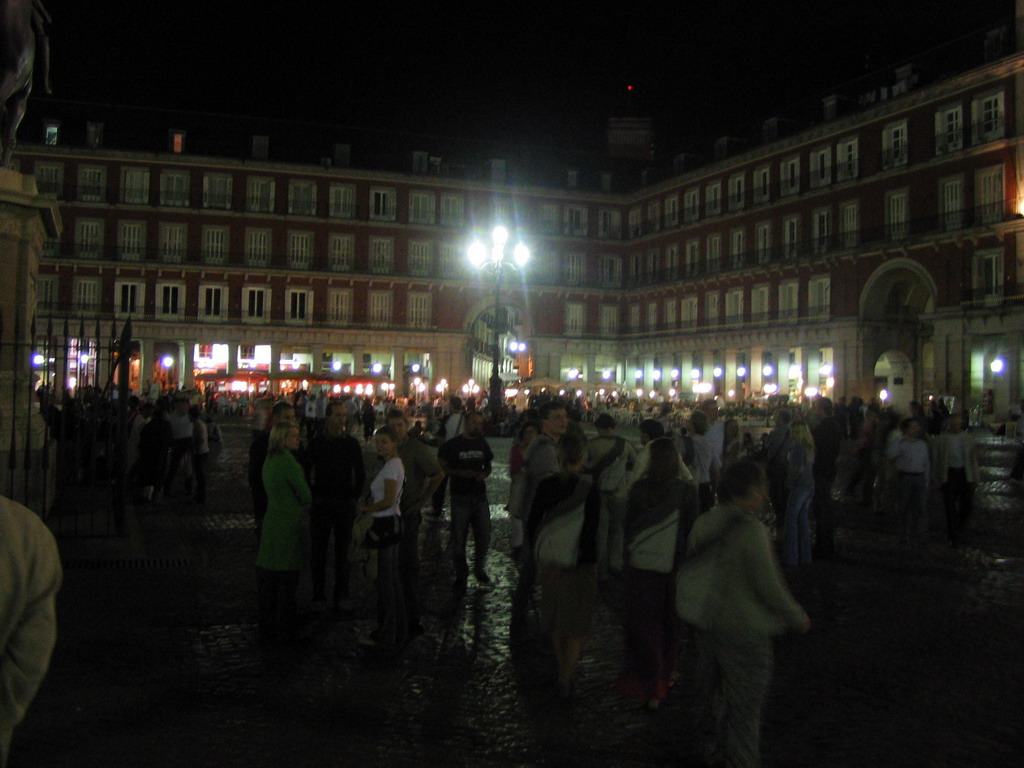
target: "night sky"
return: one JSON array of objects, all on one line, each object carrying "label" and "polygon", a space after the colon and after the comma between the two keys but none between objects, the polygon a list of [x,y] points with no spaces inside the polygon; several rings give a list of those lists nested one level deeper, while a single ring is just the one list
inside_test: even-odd
[{"label": "night sky", "polygon": [[[599,146],[609,115],[639,114],[655,118],[660,152],[689,150],[718,136],[748,128],[793,103],[819,100],[830,88],[1013,14],[1013,0],[867,0],[860,2],[701,2],[623,3],[604,11],[595,3],[419,3],[418,7],[388,2],[305,2],[264,4],[184,0],[174,3],[45,1],[54,21],[50,28],[55,98],[317,121],[355,127],[385,128],[415,134],[566,146]],[[625,89],[633,84],[632,103]]]}]

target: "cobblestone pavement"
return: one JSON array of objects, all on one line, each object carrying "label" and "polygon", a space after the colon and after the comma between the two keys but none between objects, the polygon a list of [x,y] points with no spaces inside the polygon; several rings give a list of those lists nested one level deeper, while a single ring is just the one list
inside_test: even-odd
[{"label": "cobblestone pavement", "polygon": [[[367,661],[357,643],[373,629],[373,593],[361,582],[356,621],[307,614],[308,648],[288,653],[264,653],[255,642],[254,537],[243,478],[249,426],[239,422],[223,426],[224,441],[211,460],[211,500],[205,509],[174,504],[134,511],[130,558],[111,555],[111,543],[61,541],[68,567],[59,600],[60,638],[49,675],[13,742],[11,768],[62,766],[416,766],[697,766],[694,720],[697,702],[688,685],[693,655],[689,642],[680,658],[684,679],[656,716],[644,713],[612,692],[621,657],[618,600],[609,592],[578,672],[578,698],[566,704],[553,697],[553,660],[539,647],[512,653],[506,629],[516,572],[508,555],[508,522],[501,507],[507,493],[508,440],[491,440],[499,457],[491,484],[494,533],[488,568],[497,585],[491,590],[471,584],[463,601],[452,605],[444,523],[426,522],[422,534],[426,633],[411,643],[398,666],[380,669]],[[953,551],[940,544],[941,506],[932,504],[933,545],[908,549],[897,544],[893,521],[840,501],[839,558],[788,572],[791,587],[815,623],[809,634],[777,640],[775,676],[765,711],[763,749],[765,766],[1018,766],[1022,757],[1024,578],[1024,519],[1021,488],[1005,481],[1012,458],[1011,448],[986,438],[978,505],[966,547]],[[300,605],[309,607],[309,580],[300,586]]]}]

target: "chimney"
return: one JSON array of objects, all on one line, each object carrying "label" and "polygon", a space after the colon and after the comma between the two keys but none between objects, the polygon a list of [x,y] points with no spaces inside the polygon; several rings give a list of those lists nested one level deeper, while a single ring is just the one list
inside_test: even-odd
[{"label": "chimney", "polygon": [[694,168],[698,164],[699,156],[691,153],[678,153],[673,159],[673,171],[677,174],[681,174]]},{"label": "chimney", "polygon": [[414,151],[411,153],[412,165],[412,172],[415,174],[426,174],[428,171],[428,164],[429,154],[424,151]]},{"label": "chimney", "polygon": [[252,138],[252,159],[260,160],[264,160],[268,159],[269,147],[269,136],[263,135],[254,135]]},{"label": "chimney", "polygon": [[336,167],[348,167],[351,162],[351,145],[344,143],[335,143],[333,146],[333,165]]},{"label": "chimney", "polygon": [[488,180],[499,183],[504,183],[506,180],[506,161],[503,159],[492,159],[486,162],[486,169]]},{"label": "chimney", "polygon": [[822,102],[823,106],[823,117],[825,121],[830,121],[839,117],[847,112],[850,103],[849,99],[838,94],[832,94],[823,98]]},{"label": "chimney", "polygon": [[714,146],[714,159],[723,159],[733,154],[739,150],[742,141],[735,137],[726,136],[716,139]]},{"label": "chimney", "polygon": [[789,119],[778,117],[770,117],[762,123],[762,141],[766,143],[777,140],[790,133],[792,129],[795,125],[795,121]]}]

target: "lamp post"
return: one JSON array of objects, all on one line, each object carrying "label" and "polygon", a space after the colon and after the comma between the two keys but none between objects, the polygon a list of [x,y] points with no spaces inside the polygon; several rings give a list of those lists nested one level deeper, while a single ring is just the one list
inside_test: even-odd
[{"label": "lamp post", "polygon": [[522,243],[515,243],[510,254],[506,252],[509,236],[508,229],[497,225],[491,232],[491,249],[478,239],[470,245],[468,254],[471,264],[480,271],[491,269],[494,274],[495,297],[493,322],[492,365],[489,395],[492,413],[496,414],[502,401],[502,382],[499,373],[501,354],[500,336],[502,324],[499,320],[501,309],[501,284],[502,274],[506,268],[524,268],[530,257],[529,249]]}]

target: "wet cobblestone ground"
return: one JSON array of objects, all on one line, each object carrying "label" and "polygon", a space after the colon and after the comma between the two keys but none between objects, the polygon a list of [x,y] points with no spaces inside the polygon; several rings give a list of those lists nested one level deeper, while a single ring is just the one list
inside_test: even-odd
[{"label": "wet cobblestone ground", "polygon": [[[470,587],[463,600],[453,606],[445,524],[431,520],[422,526],[424,635],[411,642],[400,665],[383,669],[368,662],[358,644],[374,628],[372,592],[360,581],[356,620],[306,614],[306,649],[267,654],[255,644],[255,541],[243,477],[249,427],[240,421],[222,426],[224,441],[212,456],[210,501],[205,509],[179,503],[135,510],[130,543],[62,541],[68,568],[59,601],[60,637],[49,676],[13,743],[11,768],[62,766],[432,766],[698,766],[694,724],[697,702],[688,685],[693,655],[689,642],[681,655],[682,683],[656,715],[645,714],[612,692],[621,657],[619,602],[613,588],[596,616],[595,630],[578,671],[578,696],[568,704],[553,697],[553,660],[538,646],[512,652],[506,630],[516,570],[508,556],[508,522],[502,509],[507,491],[508,440],[491,440],[499,459],[490,486],[494,542],[487,563],[495,588]],[[898,545],[892,520],[840,500],[839,558],[786,573],[793,590],[814,621],[810,634],[776,641],[776,674],[764,715],[763,748],[765,766],[1021,766],[1024,695],[1024,492],[1005,480],[1012,458],[1011,446],[985,439],[983,479],[966,547],[953,551],[941,543],[942,513],[937,498],[932,506],[933,545],[923,549]],[[300,586],[300,606],[309,610],[309,580]]]}]

